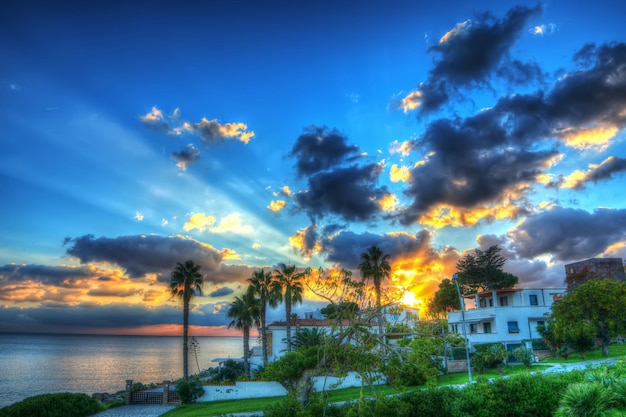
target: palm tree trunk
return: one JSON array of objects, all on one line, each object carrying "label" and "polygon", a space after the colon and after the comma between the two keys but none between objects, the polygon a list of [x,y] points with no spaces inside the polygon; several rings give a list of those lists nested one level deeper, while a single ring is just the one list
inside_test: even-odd
[{"label": "palm tree trunk", "polygon": [[385,338],[383,335],[383,325],[382,316],[383,318],[382,312],[380,292],[380,282],[375,282],[376,301],[377,309],[377,316],[379,332],[379,337],[382,343],[386,343]]},{"label": "palm tree trunk", "polygon": [[263,363],[266,367],[268,358],[267,345],[266,321],[266,303],[264,299],[262,299],[261,312],[261,328],[262,350]]},{"label": "palm tree trunk", "polygon": [[285,300],[286,322],[286,330],[287,348],[287,352],[291,352],[291,298],[286,296],[285,295]]},{"label": "palm tree trunk", "polygon": [[188,331],[189,309],[189,300],[185,298],[184,302],[183,315],[183,372],[185,380],[188,380]]},{"label": "palm tree trunk", "polygon": [[243,330],[243,346],[244,354],[243,358],[244,370],[244,374],[248,377],[250,376],[249,367],[248,357],[249,355],[249,327],[244,325]]}]

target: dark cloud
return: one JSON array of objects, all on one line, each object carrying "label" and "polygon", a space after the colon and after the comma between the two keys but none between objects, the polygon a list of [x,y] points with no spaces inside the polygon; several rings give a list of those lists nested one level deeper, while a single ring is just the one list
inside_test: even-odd
[{"label": "dark cloud", "polygon": [[[0,327],[9,331],[39,331],[43,332],[60,331],[71,333],[76,332],[96,332],[101,331],[133,328],[145,326],[167,324],[182,324],[182,312],[177,306],[163,306],[157,309],[140,305],[117,304],[101,305],[87,303],[71,306],[49,303],[38,307],[22,308],[12,307],[0,309]],[[224,316],[211,314],[199,309],[190,314],[190,325],[209,326],[222,326],[228,324]]]},{"label": "dark cloud", "polygon": [[[620,128],[625,125],[626,117],[621,110],[626,107],[626,49],[626,43],[585,46],[576,56],[576,60],[585,66],[560,78],[551,90],[525,94],[517,94],[500,98],[494,106],[468,118],[439,119],[430,123],[422,137],[414,142],[414,148],[424,154],[434,152],[427,163],[413,168],[409,185],[405,192],[413,201],[399,216],[402,224],[410,224],[418,220],[427,210],[440,204],[469,209],[486,204],[491,204],[511,195],[517,199],[515,217],[525,214],[523,197],[538,176],[549,169],[551,160],[558,154],[555,135],[563,137],[580,129],[596,126],[603,128]],[[609,178],[613,174],[624,170],[624,159],[615,158],[590,171],[579,188],[586,182]],[[513,188],[517,194],[510,194]]]},{"label": "dark cloud", "polygon": [[[586,188],[586,185],[591,182],[597,183],[598,181],[612,179],[614,174],[618,174],[622,172],[626,171],[626,159],[611,156],[598,165],[591,166],[587,172],[582,177],[577,179],[575,183],[570,186],[573,188],[579,190]],[[557,180],[548,184],[548,187],[559,187],[563,185],[565,181],[565,177],[561,176]]]},{"label": "dark cloud", "polygon": [[333,214],[339,216],[347,221],[365,221],[370,220],[382,210],[376,201],[388,194],[386,187],[376,187],[378,178],[382,172],[382,166],[378,164],[369,164],[364,166],[353,166],[342,168],[337,168],[331,171],[317,173],[309,178],[307,191],[296,194],[294,198],[298,207],[306,212],[312,218],[321,218],[328,214]]},{"label": "dark cloud", "polygon": [[172,155],[175,161],[184,165],[198,161],[200,158],[200,154],[199,150],[195,148],[193,144],[189,144],[179,152],[173,152]]},{"label": "dark cloud", "polygon": [[142,277],[149,273],[166,274],[169,282],[169,274],[175,267],[178,262],[183,262],[190,259],[202,266],[201,272],[208,273],[218,270],[222,260],[222,254],[213,248],[196,240],[174,236],[167,237],[152,235],[121,236],[114,238],[101,237],[96,238],[92,235],[85,235],[71,240],[71,245],[67,250],[67,254],[77,257],[82,263],[99,262],[109,262],[119,265],[132,278]]},{"label": "dark cloud", "polygon": [[509,10],[503,19],[497,19],[488,13],[477,15],[475,19],[460,23],[443,37],[439,43],[430,47],[429,52],[437,53],[434,63],[434,67],[430,70],[428,79],[419,86],[422,98],[420,110],[426,112],[438,109],[447,100],[451,90],[464,86],[480,84],[487,85],[491,76],[494,72],[508,81],[517,83],[526,82],[539,73],[537,65],[523,63],[509,58],[509,50],[524,30],[530,18],[542,12],[539,4],[533,8],[517,6]]},{"label": "dark cloud", "polygon": [[598,46],[591,44],[584,47],[576,54],[575,60],[582,67],[561,77],[546,99],[548,107],[548,116],[555,128],[580,127],[599,124],[623,128],[626,124],[626,114],[622,111],[626,106],[626,43],[611,43]]},{"label": "dark cloud", "polygon": [[430,234],[425,230],[414,235],[402,233],[387,234],[383,235],[371,233],[366,233],[360,234],[348,231],[344,231],[332,237],[327,237],[322,240],[323,250],[326,256],[326,261],[339,265],[343,268],[355,270],[361,262],[361,254],[367,251],[370,247],[375,246],[379,247],[385,254],[389,254],[391,260],[410,256],[414,256],[418,253],[429,256],[437,256],[430,246],[431,240]]},{"label": "dark cloud", "polygon": [[61,266],[31,265],[21,265],[9,264],[4,266],[0,267],[0,282],[10,282],[33,281],[40,282],[43,284],[69,288],[77,286],[77,280],[93,277],[94,273],[88,266],[74,267]]},{"label": "dark cloud", "polygon": [[614,174],[626,171],[626,159],[617,157],[609,157],[598,166],[590,170],[584,178],[582,182],[597,182],[604,179],[612,179]]},{"label": "dark cloud", "polygon": [[595,257],[603,253],[611,245],[626,239],[626,209],[598,209],[591,213],[578,209],[556,207],[550,210],[527,217],[525,221],[508,233],[512,246],[520,257],[528,259],[544,255],[550,255],[554,261],[569,262]]},{"label": "dark cloud", "polygon": [[[416,166],[412,171],[409,185],[404,193],[414,200],[400,215],[401,224],[411,224],[429,209],[439,204],[445,204],[456,207],[471,208],[497,200],[509,189],[524,187],[534,181],[538,175],[546,169],[549,160],[558,153],[553,150],[527,150],[528,136],[516,134],[516,125],[502,125],[502,114],[496,109],[483,111],[476,116],[461,120],[441,119],[430,124],[417,146],[434,153],[426,164]],[[524,213],[520,207],[519,215]]]},{"label": "dark cloud", "polygon": [[295,168],[298,175],[308,177],[307,191],[296,193],[293,197],[296,210],[301,210],[307,213],[315,225],[317,219],[331,214],[348,221],[369,221],[382,210],[376,201],[388,194],[386,187],[378,187],[378,180],[384,168],[379,164],[358,164],[356,160],[362,157],[357,146],[347,144],[347,138],[335,129],[311,126],[300,135],[288,156],[295,158]]},{"label": "dark cloud", "polygon": [[97,297],[118,297],[122,298],[131,296],[144,292],[140,289],[134,289],[112,288],[97,288],[91,290],[87,292],[87,295]]},{"label": "dark cloud", "polygon": [[230,288],[226,287],[222,287],[213,291],[208,294],[209,297],[221,297],[226,296],[233,293],[235,291]]},{"label": "dark cloud", "polygon": [[354,158],[359,151],[358,145],[347,145],[347,137],[343,135],[335,129],[330,129],[326,127],[321,127],[311,126],[304,131],[297,139],[288,156],[296,158],[295,168],[298,175],[310,175],[322,171],[330,169]]}]

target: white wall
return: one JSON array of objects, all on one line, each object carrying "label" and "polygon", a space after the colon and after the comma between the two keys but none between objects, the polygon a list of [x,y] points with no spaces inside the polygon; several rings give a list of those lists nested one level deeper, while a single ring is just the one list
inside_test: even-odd
[{"label": "white wall", "polygon": [[204,386],[204,395],[196,400],[199,402],[207,402],[221,400],[230,400],[256,398],[286,396],[288,391],[278,382],[236,382],[234,386]]},{"label": "white wall", "polygon": [[[362,387],[362,383],[361,376],[355,372],[348,372],[345,377],[323,376],[319,376],[311,378],[315,391],[320,392],[324,390],[328,391],[336,389],[341,389],[353,387]],[[373,385],[380,385],[386,383],[386,379],[382,373],[376,373],[375,376],[377,379]],[[364,386],[368,386],[366,382]]]}]

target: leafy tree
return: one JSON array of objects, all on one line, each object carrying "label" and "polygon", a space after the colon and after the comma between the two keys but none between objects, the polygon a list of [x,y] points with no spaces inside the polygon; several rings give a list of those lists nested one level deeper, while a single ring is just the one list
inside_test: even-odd
[{"label": "leafy tree", "polygon": [[170,290],[172,297],[179,297],[183,302],[183,378],[188,381],[188,340],[189,312],[190,300],[197,294],[201,294],[203,282],[203,277],[199,270],[202,266],[194,264],[192,260],[188,260],[183,263],[178,262],[171,274]]},{"label": "leafy tree", "polygon": [[436,315],[445,313],[451,311],[456,311],[460,310],[460,302],[457,290],[456,285],[452,280],[445,278],[439,284],[439,288],[430,302],[428,306],[430,312]]},{"label": "leafy tree", "polygon": [[370,278],[372,278],[376,296],[376,305],[378,320],[379,334],[382,338],[383,332],[383,327],[381,301],[381,283],[385,278],[389,279],[391,274],[391,267],[389,261],[389,255],[383,253],[381,249],[376,246],[373,246],[365,252],[361,254],[361,264],[359,264],[359,268],[363,281],[366,281]]},{"label": "leafy tree", "polygon": [[296,265],[285,265],[284,263],[280,265],[280,269],[275,270],[274,273],[281,286],[282,292],[281,297],[285,304],[286,322],[287,350],[289,352],[291,351],[292,343],[291,334],[292,306],[302,303],[302,294],[304,289],[303,280],[304,273],[297,270]]},{"label": "leafy tree", "polygon": [[469,253],[462,257],[457,263],[456,267],[458,272],[459,280],[463,293],[471,293],[501,289],[511,288],[518,283],[518,277],[502,270],[505,263],[506,259],[500,255],[501,248],[495,245],[484,251],[476,248],[473,253]]},{"label": "leafy tree", "polygon": [[345,319],[352,319],[356,317],[360,310],[359,306],[356,302],[350,301],[342,301],[337,304],[332,303],[321,309],[320,312],[329,319],[336,319],[340,320]]},{"label": "leafy tree", "polygon": [[571,329],[575,329],[583,322],[589,322],[595,329],[597,337],[602,338],[602,356],[608,356],[608,345],[613,337],[626,332],[626,282],[609,279],[595,279],[589,281],[570,292],[555,302],[552,307],[552,317],[555,323],[567,333]]},{"label": "leafy tree", "polygon": [[281,295],[281,288],[280,284],[273,276],[270,272],[265,272],[262,268],[252,274],[254,275],[247,280],[253,288],[256,295],[260,297],[261,303],[260,317],[261,327],[262,353],[263,361],[264,365],[267,365],[268,358],[267,339],[267,325],[266,320],[267,306],[276,307],[280,301]]},{"label": "leafy tree", "polygon": [[319,346],[323,343],[324,339],[324,334],[317,328],[302,328],[296,333],[295,338],[295,345],[296,349],[312,347]]},{"label": "leafy tree", "polygon": [[227,317],[232,319],[227,328],[234,327],[243,330],[243,349],[244,353],[243,360],[245,374],[249,376],[249,342],[250,328],[254,325],[260,325],[260,320],[261,300],[255,297],[254,287],[249,286],[241,298],[236,296],[227,312]]},{"label": "leafy tree", "polygon": [[597,332],[594,325],[587,321],[583,321],[570,326],[566,330],[565,338],[568,345],[573,351],[579,354],[580,359],[585,359],[585,353],[591,351],[595,346],[595,341]]}]

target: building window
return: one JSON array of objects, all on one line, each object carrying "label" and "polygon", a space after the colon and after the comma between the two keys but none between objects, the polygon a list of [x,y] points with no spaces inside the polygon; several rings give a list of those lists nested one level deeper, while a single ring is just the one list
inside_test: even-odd
[{"label": "building window", "polygon": [[458,325],[456,324],[452,324],[451,327],[451,332],[453,333],[457,333],[458,335]]},{"label": "building window", "polygon": [[486,300],[485,298],[481,298],[480,301],[480,306],[481,308],[485,308],[486,306]]},{"label": "building window", "polygon": [[508,328],[508,332],[511,333],[518,333],[520,332],[519,328],[518,323],[517,321],[509,321],[508,323],[507,321]]},{"label": "building window", "polygon": [[508,297],[504,296],[502,298],[501,296],[499,300],[500,302],[500,306],[508,306]]},{"label": "building window", "polygon": [[483,331],[486,335],[487,334],[491,333],[491,323],[490,323],[486,322],[488,323],[483,323]]},{"label": "building window", "polygon": [[532,294],[530,295],[529,296],[530,305],[532,306],[537,306],[538,304],[538,300],[537,295],[533,294]]},{"label": "building window", "polygon": [[541,326],[545,326],[545,321],[541,320],[539,321],[537,321],[537,327]]},{"label": "building window", "polygon": [[473,323],[470,323],[470,333],[474,334],[477,333],[477,324]]}]

